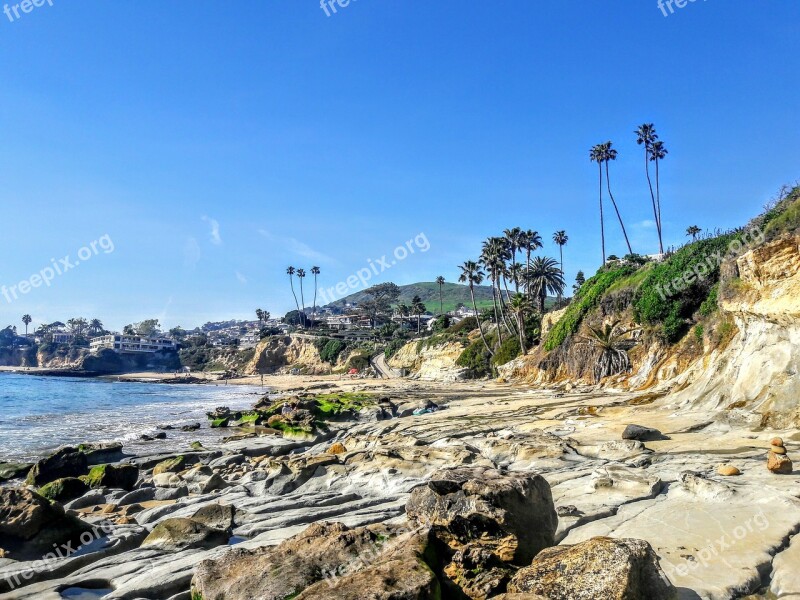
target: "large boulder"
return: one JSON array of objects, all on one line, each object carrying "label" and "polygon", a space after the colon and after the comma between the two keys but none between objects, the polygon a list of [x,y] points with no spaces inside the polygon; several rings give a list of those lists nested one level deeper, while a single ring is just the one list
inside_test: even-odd
[{"label": "large boulder", "polygon": [[80,497],[88,491],[89,487],[84,481],[78,478],[62,478],[47,484],[38,490],[39,494],[46,499],[63,503]]},{"label": "large boulder", "polygon": [[90,529],[88,525],[73,517],[66,515],[62,506],[51,502],[30,490],[21,488],[0,488],[0,548],[4,549],[8,555],[15,558],[34,557],[45,549],[52,550],[52,545],[79,538],[80,534]]},{"label": "large boulder", "polygon": [[89,466],[120,461],[124,458],[123,447],[122,443],[96,443],[92,444],[80,444],[77,449],[86,455]]},{"label": "large boulder", "polygon": [[132,465],[122,465],[118,466],[108,465],[100,465],[92,467],[86,479],[88,484],[92,488],[96,488],[103,487],[115,489],[122,489],[128,491],[133,490],[139,478],[139,469]]},{"label": "large boulder", "polygon": [[435,472],[429,484],[414,489],[406,507],[408,517],[419,526],[431,526],[436,536],[454,552],[464,549],[469,543],[479,541],[481,546],[496,555],[501,561],[521,566],[529,565],[534,556],[543,549],[555,545],[554,536],[557,526],[557,516],[549,483],[539,475],[513,472],[504,473],[490,468],[476,467],[442,470]]},{"label": "large boulder", "polygon": [[58,479],[69,477],[78,477],[87,473],[88,463],[86,455],[75,448],[65,447],[60,449],[50,456],[39,460],[31,469],[25,482],[29,485],[39,487]]},{"label": "large boulder", "polygon": [[333,598],[348,600],[374,599],[379,600],[433,600],[441,597],[438,581],[425,560],[431,549],[431,539],[428,531],[405,533],[380,525],[351,529],[340,523],[318,523],[277,546],[247,550],[235,548],[216,559],[202,562],[196,567],[192,585],[192,594],[208,600],[283,600],[288,597],[309,600],[326,600]]},{"label": "large boulder", "polygon": [[27,463],[14,463],[0,462],[0,482],[23,477],[30,471],[32,465]]},{"label": "large boulder", "polygon": [[536,556],[531,566],[519,570],[508,587],[508,592],[538,594],[552,600],[634,600],[646,598],[650,600],[673,600],[676,596],[676,590],[669,582],[660,567],[657,556],[648,542],[634,539],[594,538],[580,544],[548,548]]},{"label": "large boulder", "polygon": [[659,430],[639,425],[631,424],[626,427],[622,435],[622,440],[634,440],[643,442],[650,441],[668,440],[669,438],[663,435]]},{"label": "large boulder", "polygon": [[177,551],[200,548],[213,548],[227,543],[230,537],[225,531],[209,527],[195,520],[186,518],[171,518],[160,522],[142,543],[142,547],[155,547],[161,550],[170,551]]},{"label": "large boulder", "polygon": [[184,455],[180,455],[165,460],[157,464],[153,469],[153,475],[157,475],[165,473],[177,473],[183,471],[186,467],[186,461]]}]

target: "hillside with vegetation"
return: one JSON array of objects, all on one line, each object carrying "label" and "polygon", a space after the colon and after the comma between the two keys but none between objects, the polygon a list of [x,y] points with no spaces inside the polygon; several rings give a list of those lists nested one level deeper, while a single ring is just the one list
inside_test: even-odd
[{"label": "hillside with vegetation", "polygon": [[[400,286],[400,295],[398,299],[398,304],[410,304],[417,295],[425,305],[428,311],[435,314],[440,313],[440,294],[439,285],[435,282],[422,282]],[[470,287],[454,283],[443,283],[442,288],[442,307],[444,312],[454,311],[460,304],[471,308]],[[475,299],[479,309],[487,308],[492,306],[492,289],[488,286],[475,286]],[[369,295],[362,291],[347,296],[328,305],[333,308],[341,310],[348,304],[359,304],[365,301]]]}]

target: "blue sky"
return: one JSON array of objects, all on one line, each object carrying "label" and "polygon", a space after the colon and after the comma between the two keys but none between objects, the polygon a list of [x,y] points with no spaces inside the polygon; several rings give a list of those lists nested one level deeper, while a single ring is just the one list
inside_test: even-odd
[{"label": "blue sky", "polygon": [[[371,280],[403,283],[457,276],[456,265],[479,254],[481,240],[514,225],[539,230],[548,241],[556,229],[567,229],[566,270],[570,282],[579,268],[592,274],[601,263],[595,169],[588,161],[589,146],[610,139],[621,152],[611,179],[636,252],[657,251],[641,150],[632,132],[642,122],[654,122],[671,153],[662,170],[665,234],[669,243],[681,243],[687,225],[728,228],[747,222],[782,184],[800,178],[799,51],[796,32],[800,9],[796,1],[709,0],[691,3],[665,18],[654,1],[479,2],[358,0],[328,17],[313,0],[115,2],[53,0],[12,21],[0,13],[0,207],[4,225],[0,243],[0,285],[13,286],[104,236],[113,241],[114,252],[103,252],[10,302],[0,295],[0,326],[31,313],[35,324],[77,316],[98,317],[111,327],[151,317],[187,327],[222,318],[250,318],[256,306],[281,315],[293,305],[284,272],[287,265],[322,268],[320,284],[329,288],[422,232],[430,244]],[[607,219],[608,253],[625,253],[618,225]]]}]

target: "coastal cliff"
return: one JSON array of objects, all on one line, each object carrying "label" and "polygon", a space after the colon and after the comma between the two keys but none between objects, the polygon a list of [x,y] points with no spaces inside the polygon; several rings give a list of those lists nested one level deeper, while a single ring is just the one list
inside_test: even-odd
[{"label": "coastal cliff", "polygon": [[[608,291],[587,315],[576,333],[550,353],[542,346],[498,368],[501,376],[508,380],[542,384],[581,384],[636,391],[671,392],[670,404],[727,411],[735,416],[766,425],[784,427],[800,425],[800,384],[796,375],[800,366],[800,235],[786,233],[723,262],[714,305],[697,312],[682,338],[671,344],[647,331],[647,324],[638,319],[632,303],[637,292],[624,286]],[[583,340],[590,335],[589,329],[617,321],[619,328],[633,333],[636,342],[628,352],[631,367],[623,373],[596,380],[591,367],[594,356]]]}]

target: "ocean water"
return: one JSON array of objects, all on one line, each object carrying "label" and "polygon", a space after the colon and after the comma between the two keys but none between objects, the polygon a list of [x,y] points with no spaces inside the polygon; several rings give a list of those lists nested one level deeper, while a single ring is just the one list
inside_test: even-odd
[{"label": "ocean water", "polygon": [[[209,429],[205,413],[219,406],[239,410],[251,408],[267,392],[258,386],[216,385],[181,385],[111,381],[94,379],[46,377],[0,372],[0,461],[28,461],[36,459],[63,445],[97,442],[122,442],[126,453],[140,454],[187,449],[188,444],[196,440],[209,447],[217,447],[223,435],[231,435],[231,431]],[[179,426],[200,422],[202,430],[192,432],[166,431],[168,439],[151,442],[140,442],[140,435],[157,433],[159,425]]]}]

